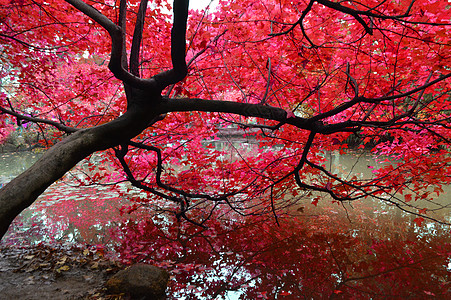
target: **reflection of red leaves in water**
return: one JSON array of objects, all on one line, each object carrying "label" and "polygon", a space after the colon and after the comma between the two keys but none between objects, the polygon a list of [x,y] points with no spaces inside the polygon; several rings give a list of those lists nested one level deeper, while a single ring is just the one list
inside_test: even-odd
[{"label": "reflection of red leaves in water", "polygon": [[451,240],[446,233],[433,236],[417,235],[408,223],[363,221],[350,223],[343,218],[332,216],[280,220],[280,228],[275,224],[274,220],[258,217],[241,221],[211,220],[208,230],[184,223],[169,227],[165,225],[172,220],[159,217],[152,220],[125,223],[114,232],[115,239],[120,241],[117,250],[123,263],[146,261],[169,269],[175,277],[171,284],[169,294],[189,296],[195,299],[223,293],[229,290],[238,290],[248,299],[273,299],[277,297],[289,299],[304,297],[317,299],[334,295],[344,299],[387,296],[404,297],[424,297],[428,293],[450,297],[450,280],[447,268]]},{"label": "reflection of red leaves in water", "polygon": [[[190,13],[188,58],[206,50],[195,62],[196,70],[174,88],[175,96],[225,100],[240,103],[260,103],[286,112],[286,123],[303,124],[303,118],[318,117],[319,127],[334,125],[347,130],[329,134],[317,134],[309,149],[308,161],[318,166],[304,166],[299,175],[304,182],[312,180],[312,186],[342,197],[373,194],[383,199],[395,192],[403,194],[405,202],[430,201],[443,192],[442,185],[450,183],[449,129],[447,122],[450,109],[449,80],[440,82],[423,92],[381,102],[376,98],[399,95],[449,73],[449,30],[444,26],[425,24],[449,19],[448,1],[417,1],[413,3],[406,23],[392,18],[372,19],[374,35],[362,35],[362,24],[323,5],[313,5],[306,16],[303,31],[312,41],[300,37],[299,27],[289,34],[268,38],[268,32],[285,32],[287,22],[295,22],[304,3],[287,1],[224,1],[213,19],[201,13]],[[418,234],[415,230],[427,230],[422,216],[404,225],[374,217],[359,218],[352,224],[331,214],[296,220],[281,220],[279,227],[271,220],[253,216],[239,221],[212,219],[207,231],[165,216],[124,221],[115,207],[119,194],[70,188],[46,199],[37,208],[54,216],[34,220],[28,235],[41,224],[49,230],[44,234],[55,240],[65,235],[80,240],[105,243],[105,227],[120,225],[115,232],[118,251],[125,262],[146,260],[170,269],[176,277],[171,288],[176,293],[184,289],[188,296],[221,294],[223,290],[240,289],[248,299],[286,297],[322,298],[330,295],[346,298],[450,296],[448,264],[450,253],[449,234]],[[7,45],[7,66],[1,76],[22,83],[13,95],[20,111],[32,111],[37,116],[82,128],[99,125],[116,118],[126,107],[125,94],[118,91],[118,84],[105,69],[104,58],[108,56],[111,44],[108,35],[100,33],[67,3],[50,0],[45,2],[52,13],[43,13],[44,6],[33,0],[23,7],[24,0],[6,0],[12,5],[0,13],[7,43],[16,42],[15,36],[25,39],[23,43]],[[232,193],[241,186],[249,186],[242,194],[254,201],[257,194],[274,187],[276,202],[285,202],[285,191],[296,184],[292,177],[282,180],[300,162],[310,132],[285,124],[270,137],[254,135],[260,146],[248,155],[241,155],[228,161],[219,158],[227,154],[204,142],[218,138],[218,130],[237,123],[246,128],[256,123],[274,129],[273,121],[212,113],[171,113],[137,138],[160,148],[165,159],[164,182],[189,192]],[[357,129],[360,146],[386,157],[367,179],[350,178],[348,186],[319,171],[326,159],[318,153],[342,151],[353,129]],[[142,76],[148,78],[156,69],[167,69],[170,53],[161,43],[169,44],[171,23],[159,8],[151,9],[142,38],[148,42],[142,50]],[[156,184],[157,157],[154,152],[131,151],[126,158],[136,178],[146,178],[150,186]],[[386,1],[377,8],[385,15],[403,15],[407,6],[401,1]],[[91,181],[111,180],[111,172],[99,166]],[[110,6],[100,4],[95,7],[110,17],[115,15]],[[125,219],[139,207],[131,204],[122,210]],[[374,1],[354,2],[360,10],[374,5]],[[411,110],[411,118],[397,118]],[[93,54],[89,59],[80,59],[83,53]],[[266,109],[259,108],[258,115],[266,116]],[[313,207],[319,205],[319,198],[312,198]],[[0,127],[8,123],[2,113]],[[58,51],[38,51],[41,46]],[[238,128],[236,133],[246,135],[248,131]],[[2,130],[0,139],[4,139],[9,131]],[[277,151],[271,150],[275,143],[282,147]],[[412,104],[416,97],[420,105]],[[312,47],[311,43],[325,47]]]},{"label": "reflection of red leaves in water", "polygon": [[417,226],[421,226],[424,220],[424,218],[420,217],[418,217],[413,220],[416,224]]},{"label": "reflection of red leaves in water", "polygon": [[[34,204],[28,215],[18,217],[12,225],[14,229],[2,240],[7,244],[22,244],[26,245],[34,240],[39,242],[56,243],[61,242],[97,244],[106,243],[108,228],[117,222],[130,218],[128,214],[121,217],[120,208],[127,203],[114,188],[108,187],[71,186],[62,181],[51,186]],[[132,204],[125,212],[132,211],[136,208],[136,204]]]},{"label": "reflection of red leaves in water", "polygon": [[[437,235],[420,233],[426,226],[419,228],[412,224],[420,225],[418,219],[395,221],[387,215],[380,215],[376,218],[364,210],[355,210],[351,223],[344,217],[334,213],[335,208],[324,209],[320,214],[307,217],[309,209],[305,209],[301,217],[292,219],[280,218],[280,226],[276,225],[274,220],[261,217],[250,217],[240,220],[213,218],[208,222],[208,229],[203,229],[186,222],[179,223],[176,219],[165,215],[151,216],[133,203],[125,208],[123,217],[120,216],[118,198],[113,196],[113,190],[91,190],[92,188],[71,189],[48,190],[46,199],[37,204],[39,208],[49,214],[45,227],[47,236],[72,233],[75,239],[92,243],[104,243],[105,247],[98,248],[102,253],[114,244],[120,259],[125,263],[148,262],[169,270],[174,277],[168,294],[188,296],[195,300],[232,290],[240,291],[248,299],[272,299],[276,297],[290,299],[306,296],[312,298],[323,298],[332,294],[343,299],[388,296],[421,298],[427,295],[450,296],[451,285],[447,265],[451,251],[449,234],[437,226]],[[111,237],[106,234],[108,228],[113,228]],[[131,210],[135,211],[133,215],[126,214]]]}]

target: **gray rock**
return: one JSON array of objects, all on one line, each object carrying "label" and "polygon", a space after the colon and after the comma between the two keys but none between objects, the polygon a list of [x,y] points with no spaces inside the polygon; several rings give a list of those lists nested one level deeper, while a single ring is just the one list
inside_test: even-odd
[{"label": "gray rock", "polygon": [[131,266],[124,270],[120,271],[109,279],[106,284],[107,291],[112,294],[121,294],[123,293],[131,297],[131,299],[150,300],[158,300],[167,298],[165,293],[169,277],[168,272],[164,270],[154,266],[142,264],[137,264]]}]

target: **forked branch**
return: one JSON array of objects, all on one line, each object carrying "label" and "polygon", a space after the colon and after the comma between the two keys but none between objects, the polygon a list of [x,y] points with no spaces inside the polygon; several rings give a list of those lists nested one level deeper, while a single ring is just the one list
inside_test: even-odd
[{"label": "forked branch", "polygon": [[143,90],[151,90],[153,91],[157,89],[157,84],[155,79],[142,79],[134,75],[126,70],[123,65],[124,59],[124,36],[123,31],[124,29],[117,25],[95,8],[80,0],[65,0],[70,4],[86,15],[90,17],[107,31],[111,37],[112,45],[110,60],[108,67],[115,77],[123,81],[124,83]]}]

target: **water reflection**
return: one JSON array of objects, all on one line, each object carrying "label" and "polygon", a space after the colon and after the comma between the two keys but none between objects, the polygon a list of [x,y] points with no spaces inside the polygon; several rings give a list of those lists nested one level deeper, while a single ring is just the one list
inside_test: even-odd
[{"label": "water reflection", "polygon": [[24,171],[34,162],[39,158],[40,154],[31,152],[17,152],[13,153],[4,153],[0,154],[0,188],[16,176]]},{"label": "water reflection", "polygon": [[[421,299],[431,297],[447,299],[451,297],[451,274],[450,270],[451,238],[448,227],[432,223],[419,227],[406,215],[391,207],[376,207],[369,201],[355,204],[346,211],[341,206],[326,204],[290,212],[291,217],[281,217],[277,226],[272,218],[232,218],[218,214],[208,222],[208,229],[204,229],[143,207],[132,214],[121,214],[120,207],[129,204],[123,195],[128,194],[128,186],[79,187],[60,181],[50,187],[33,206],[18,217],[2,243],[29,243],[54,242],[101,244],[125,263],[144,262],[155,264],[170,270],[173,277],[168,294],[170,299],[225,299],[232,296],[247,299],[297,299],[301,298],[318,299],[327,298],[350,299],[408,298]],[[371,167],[378,163],[369,156],[362,155],[359,160],[351,156],[345,156],[331,153],[328,167],[343,175],[371,176]],[[22,171],[22,161],[16,156],[10,156],[17,166],[12,167],[10,162],[1,164],[1,174],[8,178]]]},{"label": "water reflection", "polygon": [[15,220],[2,241],[3,243],[21,245],[34,245],[42,242],[49,243],[81,244],[86,243],[92,245],[100,244],[107,245],[109,241],[109,229],[124,221],[127,218],[119,213],[120,208],[128,202],[119,195],[120,187],[113,190],[109,187],[75,187],[63,182],[57,182],[44,192],[34,204],[22,212]]},{"label": "water reflection", "polygon": [[376,219],[370,219],[360,207],[357,215],[350,216],[352,223],[342,216],[325,214],[315,217],[301,217],[281,220],[281,225],[277,226],[273,219],[249,218],[232,222],[218,217],[210,222],[207,230],[184,223],[176,223],[170,228],[158,218],[142,221],[128,222],[117,228],[115,237],[122,241],[117,249],[121,259],[125,262],[144,261],[170,269],[174,277],[170,287],[171,299],[226,299],[231,293],[243,295],[244,299],[315,299],[332,298],[347,299],[412,298],[421,299],[429,297],[448,298],[451,294],[450,273],[448,267],[451,240],[446,230],[437,231],[435,235],[420,235],[417,228],[407,220],[394,219],[388,216]]}]

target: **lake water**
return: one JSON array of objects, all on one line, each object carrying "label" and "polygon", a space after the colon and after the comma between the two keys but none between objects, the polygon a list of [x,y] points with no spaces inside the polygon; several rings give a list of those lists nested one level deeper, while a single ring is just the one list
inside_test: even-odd
[{"label": "lake water", "polygon": [[[237,300],[240,295],[255,299],[294,299],[301,296],[314,299],[334,295],[346,298],[377,299],[379,295],[420,298],[428,296],[451,296],[451,289],[444,286],[444,282],[451,282],[450,262],[451,244],[448,228],[432,224],[419,228],[412,223],[412,218],[393,210],[370,203],[371,210],[358,205],[343,207],[339,206],[323,208],[306,204],[306,211],[295,211],[293,223],[288,220],[278,227],[273,223],[244,223],[235,228],[233,223],[228,225],[233,231],[222,231],[221,226],[214,229],[202,229],[183,222],[179,223],[174,220],[169,228],[167,218],[160,215],[142,213],[135,216],[120,213],[121,206],[131,204],[120,194],[128,192],[129,186],[125,183],[113,189],[108,186],[93,186],[81,187],[69,181],[59,181],[53,185],[29,208],[16,219],[9,233],[2,242],[7,244],[28,245],[42,242],[59,243],[101,245],[124,261],[144,261],[169,269],[173,277],[170,287],[169,299],[207,299],[221,289],[227,291],[224,297]],[[371,167],[377,162],[367,154],[340,155],[329,153],[329,169],[345,174],[351,173],[359,177],[371,176]],[[39,154],[25,153],[0,154],[0,184],[5,183],[23,171],[38,158]],[[438,199],[445,203],[449,200],[446,193]]]},{"label": "lake water", "polygon": [[33,163],[39,158],[40,154],[29,152],[17,152],[15,153],[6,153],[0,154],[0,187],[27,169]]},{"label": "lake water", "polygon": [[[35,204],[23,214],[28,217],[21,219],[26,219],[31,215],[36,216],[35,207],[41,207],[44,212],[59,206],[64,207],[64,203],[71,202],[80,217],[83,210],[98,211],[99,215],[95,217],[82,216],[86,219],[94,218],[88,222],[92,228],[102,228],[107,222],[99,220],[103,218],[119,221],[123,219],[117,216],[120,206],[129,203],[120,196],[121,192],[131,189],[129,184],[123,183],[113,189],[108,186],[80,186],[75,182],[71,183],[69,179],[53,184],[43,195],[39,197]],[[325,166],[330,170],[338,173],[345,177],[349,175],[354,175],[361,179],[371,177],[375,165],[377,169],[378,162],[370,154],[364,153],[357,153],[342,155],[335,153],[328,153],[328,164]],[[0,187],[25,170],[40,157],[40,153],[26,152],[0,154]],[[451,187],[445,186],[443,194],[433,200],[444,205],[450,205],[450,201]],[[77,234],[73,233],[69,233],[65,230],[56,235],[62,239],[66,239],[68,234],[70,240],[84,242],[87,240],[78,240]],[[105,232],[99,232],[90,237],[86,242],[93,243],[101,242],[102,238],[98,238]],[[437,212],[434,216],[442,218],[445,215],[450,215],[450,209],[444,209]],[[379,203],[371,203],[376,206],[373,210],[385,213],[387,209],[386,205],[381,207]],[[310,206],[311,213],[317,213],[314,206]],[[45,214],[40,214],[41,220],[46,218]],[[73,176],[80,176],[80,173],[75,172]],[[103,226],[95,226],[97,222]],[[60,210],[57,214],[64,214]],[[337,208],[337,211],[346,212]],[[63,201],[63,205],[57,203]],[[41,221],[48,224],[48,221]],[[135,190],[134,193],[140,193]],[[52,231],[58,231],[57,228]],[[94,195],[97,197],[90,197]]]}]

